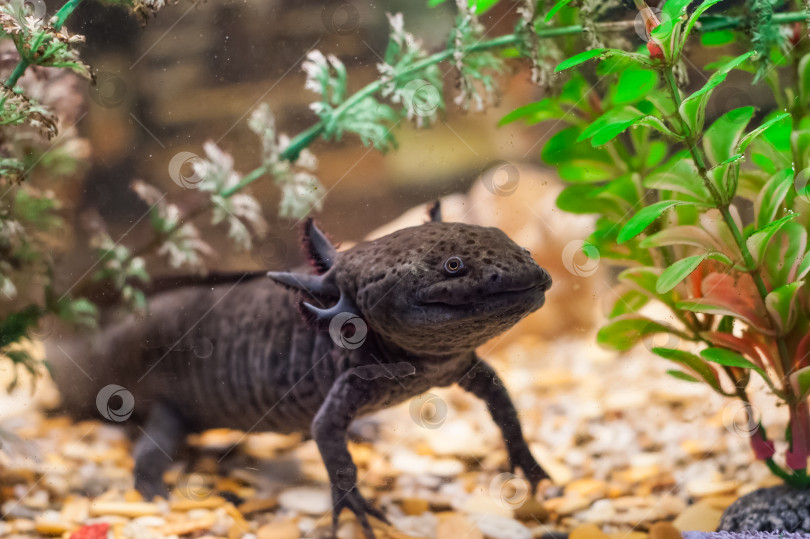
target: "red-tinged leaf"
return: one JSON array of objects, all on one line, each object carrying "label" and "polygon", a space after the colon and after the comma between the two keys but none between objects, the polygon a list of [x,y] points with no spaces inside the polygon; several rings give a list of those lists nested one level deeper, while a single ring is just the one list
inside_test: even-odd
[{"label": "red-tinged leaf", "polygon": [[[724,218],[720,211],[715,209],[711,209],[700,214],[699,218],[701,227],[718,243],[724,246],[720,251],[727,254],[733,260],[738,260],[742,259],[733,234],[726,223]],[[737,217],[737,224],[740,230],[742,228]],[[730,209],[734,217],[733,205]]]},{"label": "red-tinged leaf", "polygon": [[96,524],[91,524],[82,526],[71,534],[70,539],[107,539],[107,534],[110,527],[108,523],[98,523]]},{"label": "red-tinged leaf", "polygon": [[718,242],[704,230],[700,227],[693,225],[682,225],[667,228],[643,239],[638,245],[643,248],[658,247],[672,245],[688,245],[702,248],[707,251],[715,251],[722,252],[723,246]]},{"label": "red-tinged leaf", "polygon": [[738,316],[760,329],[772,333],[772,329],[769,324],[767,311],[761,299],[752,278],[746,274],[735,277],[729,274],[711,273],[704,278],[701,287],[701,292],[707,304],[717,306],[727,310],[733,316]]},{"label": "red-tinged leaf", "polygon": [[785,169],[772,176],[762,189],[755,203],[755,208],[757,228],[760,229],[773,222],[790,188],[792,187],[794,174],[792,169]]},{"label": "red-tinged leaf", "polygon": [[764,364],[757,348],[752,342],[743,338],[737,337],[732,334],[716,331],[701,332],[701,336],[713,344],[720,347],[726,347],[739,353],[753,362],[760,367],[764,369]]},{"label": "red-tinged leaf", "polygon": [[789,378],[792,387],[795,394],[798,399],[803,399],[810,395],[810,367],[804,367],[791,374]]},{"label": "red-tinged leaf", "polygon": [[787,334],[792,328],[796,321],[797,315],[797,307],[796,302],[798,293],[803,284],[800,282],[794,282],[780,287],[770,292],[765,299],[766,307],[772,318],[776,322],[782,335]]}]

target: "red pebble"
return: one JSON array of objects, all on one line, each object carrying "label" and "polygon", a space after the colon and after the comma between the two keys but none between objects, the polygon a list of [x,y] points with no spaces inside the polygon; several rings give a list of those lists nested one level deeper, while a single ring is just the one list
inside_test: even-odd
[{"label": "red pebble", "polygon": [[70,539],[107,539],[107,535],[109,528],[109,524],[105,523],[99,523],[97,524],[84,525],[70,535]]}]

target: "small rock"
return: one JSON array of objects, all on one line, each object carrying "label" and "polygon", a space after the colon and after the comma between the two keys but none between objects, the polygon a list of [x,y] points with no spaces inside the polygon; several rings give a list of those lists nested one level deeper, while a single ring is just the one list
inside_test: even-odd
[{"label": "small rock", "polygon": [[649,539],[682,539],[681,532],[670,523],[666,522],[656,522],[650,526],[649,533]]},{"label": "small rock", "polygon": [[514,517],[520,520],[530,520],[539,522],[543,522],[547,520],[549,516],[549,512],[543,503],[532,497],[528,497],[525,502],[514,510]]},{"label": "small rock", "polygon": [[455,539],[459,538],[470,539],[484,539],[482,531],[472,522],[466,517],[458,513],[445,513],[437,515],[439,519],[436,530],[436,539]]},{"label": "small rock", "polygon": [[607,493],[608,485],[603,481],[585,478],[573,481],[566,486],[564,491],[567,496],[571,495],[577,497],[591,498],[592,499],[603,497]]},{"label": "small rock", "polygon": [[693,497],[700,498],[712,495],[726,494],[736,492],[738,488],[742,485],[742,482],[736,480],[720,481],[693,480],[686,483],[686,491]]},{"label": "small rock", "polygon": [[487,539],[532,539],[532,532],[525,526],[516,520],[492,514],[485,514],[481,515],[476,515],[472,517],[479,529]]},{"label": "small rock", "polygon": [[278,506],[278,500],[274,498],[257,498],[246,501],[238,506],[238,508],[243,515],[247,515],[272,510]]},{"label": "small rock", "polygon": [[420,498],[404,498],[401,502],[402,508],[405,514],[414,516],[416,515],[420,515],[425,512],[428,511],[429,507],[427,500]]},{"label": "small rock", "polygon": [[298,524],[295,520],[289,519],[285,519],[285,520],[273,522],[262,526],[256,531],[256,539],[298,539],[300,536],[300,532]]},{"label": "small rock", "polygon": [[315,515],[319,515],[327,512],[331,510],[331,495],[328,490],[311,487],[299,487],[286,490],[280,494],[278,501],[282,507],[306,514]]},{"label": "small rock", "polygon": [[90,504],[89,512],[92,516],[113,515],[118,515],[132,518],[150,515],[156,515],[161,512],[160,507],[157,503],[143,502],[128,502],[106,501],[95,501]]},{"label": "small rock", "polygon": [[[559,498],[561,501],[554,510],[558,514],[562,516],[570,515],[577,512],[588,508],[591,504],[591,500],[585,498],[564,496],[563,498]],[[551,509],[551,508],[547,502],[547,506]]]},{"label": "small rock", "polygon": [[190,520],[184,520],[167,524],[157,529],[158,532],[166,536],[173,535],[185,535],[208,530],[216,524],[216,517],[214,513],[208,512],[206,516],[198,519]]},{"label": "small rock", "polygon": [[512,517],[512,508],[505,504],[482,492],[476,492],[464,501],[460,508],[462,512],[470,514],[491,514],[507,518]]},{"label": "small rock", "polygon": [[680,531],[696,531],[711,532],[717,529],[721,519],[722,512],[703,502],[699,502],[690,506],[675,519],[672,524]]},{"label": "small rock", "polygon": [[569,539],[609,539],[608,535],[603,532],[594,524],[589,523],[580,525],[573,529],[569,535]]},{"label": "small rock", "polygon": [[721,495],[719,496],[710,496],[705,498],[704,497],[702,501],[708,504],[712,507],[721,511],[726,509],[738,499],[738,496],[734,495]]}]

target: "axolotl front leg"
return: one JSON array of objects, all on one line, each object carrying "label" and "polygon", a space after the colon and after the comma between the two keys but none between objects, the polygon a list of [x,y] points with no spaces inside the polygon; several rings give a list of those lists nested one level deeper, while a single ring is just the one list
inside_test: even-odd
[{"label": "axolotl front leg", "polygon": [[338,377],[313,420],[311,431],[329,475],[332,490],[333,512],[332,516],[333,532],[337,532],[338,518],[344,508],[350,509],[355,515],[363,528],[366,539],[374,539],[374,533],[366,515],[371,515],[386,523],[388,518],[361,495],[357,487],[357,469],[347,448],[347,432],[351,422],[363,409],[382,407],[396,394],[401,393],[403,385],[402,379],[414,375],[414,366],[404,363],[368,365],[352,368]]},{"label": "axolotl front leg", "polygon": [[464,377],[459,381],[459,385],[485,402],[494,421],[501,429],[507,450],[512,471],[517,467],[521,468],[534,494],[540,481],[549,477],[547,473],[535,460],[524,437],[516,409],[502,381],[492,367],[478,357],[474,355],[473,365]]}]

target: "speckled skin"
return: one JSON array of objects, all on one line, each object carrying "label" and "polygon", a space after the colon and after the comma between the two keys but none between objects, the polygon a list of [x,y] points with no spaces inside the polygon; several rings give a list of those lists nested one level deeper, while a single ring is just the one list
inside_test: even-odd
[{"label": "speckled skin", "polygon": [[739,499],[725,510],[717,531],[744,532],[797,532],[810,534],[810,489],[797,489],[782,485],[775,487],[759,489]]},{"label": "speckled skin", "polygon": [[[335,523],[342,508],[350,508],[358,517],[368,537],[374,537],[365,514],[386,518],[357,492],[357,471],[346,446],[348,424],[356,417],[402,402],[437,386],[459,385],[486,401],[494,420],[502,429],[513,469],[520,466],[533,488],[547,476],[530,453],[509,395],[492,368],[476,356],[475,349],[542,305],[551,280],[525,250],[515,244],[500,230],[456,223],[429,222],[358,246],[317,264],[325,273],[292,290],[265,278],[254,278],[206,288],[181,288],[152,297],[145,320],[132,319],[106,332],[86,357],[85,370],[95,375],[91,385],[66,363],[55,373],[67,400],[67,408],[93,407],[96,392],[109,383],[125,387],[135,396],[135,419],[143,422],[144,434],[134,446],[136,486],[144,495],[166,494],[161,476],[187,433],[209,428],[226,427],[252,431],[300,432],[313,435],[332,481]],[[328,330],[329,318],[307,323],[299,310],[301,300],[326,307],[338,304],[363,319],[369,328],[366,338],[356,349],[346,349]],[[462,260],[461,270],[449,273],[445,263],[453,256]]]}]

